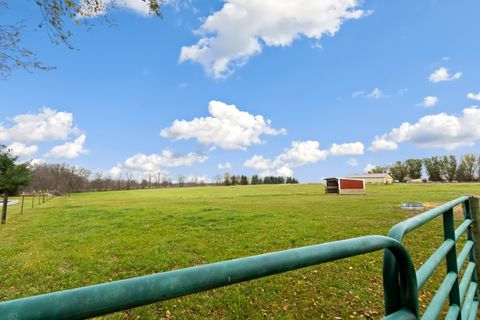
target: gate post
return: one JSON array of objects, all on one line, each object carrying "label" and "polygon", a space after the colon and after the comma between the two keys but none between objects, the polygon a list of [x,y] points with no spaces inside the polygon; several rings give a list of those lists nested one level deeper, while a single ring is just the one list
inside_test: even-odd
[{"label": "gate post", "polygon": [[475,253],[476,261],[476,265],[477,279],[480,279],[480,198],[475,196],[470,196],[470,202],[472,218],[472,227]]}]

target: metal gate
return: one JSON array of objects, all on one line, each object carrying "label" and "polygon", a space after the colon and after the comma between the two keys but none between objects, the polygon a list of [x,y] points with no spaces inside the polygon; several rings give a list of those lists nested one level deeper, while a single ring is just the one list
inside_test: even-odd
[{"label": "metal gate", "polygon": [[[472,228],[472,212],[471,197],[461,197],[448,203],[409,219],[394,226],[386,236],[372,235],[259,255],[155,274],[24,298],[0,303],[0,319],[82,319],[106,314],[187,295],[284,272],[381,250],[385,251],[383,271],[386,319],[437,319],[441,313],[445,300],[449,298],[449,306],[445,319],[476,319],[478,300],[476,269]],[[439,216],[443,217],[444,242],[426,262],[416,270],[409,254],[402,242],[404,236]],[[447,274],[430,304],[422,315],[419,314],[418,291],[444,259],[446,260]],[[455,231],[453,207],[463,205],[463,222]],[[466,232],[467,236],[466,244],[457,256],[456,251],[457,240]],[[468,260],[461,279],[458,274]]]}]

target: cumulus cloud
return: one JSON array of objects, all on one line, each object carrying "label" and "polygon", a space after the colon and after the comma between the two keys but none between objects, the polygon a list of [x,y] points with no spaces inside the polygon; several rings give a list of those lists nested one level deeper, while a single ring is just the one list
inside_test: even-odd
[{"label": "cumulus cloud", "polygon": [[393,141],[389,140],[388,141],[388,136],[385,135],[381,136],[375,136],[371,146],[369,148],[370,151],[391,150],[395,150],[398,148],[398,144]]},{"label": "cumulus cloud", "polygon": [[376,165],[368,163],[364,169],[363,172],[366,173],[367,173],[376,167]]},{"label": "cumulus cloud", "polygon": [[349,143],[339,144],[333,143],[330,149],[329,153],[332,155],[338,156],[347,155],[360,155],[364,154],[364,147],[363,143],[359,142],[355,142],[353,143]]},{"label": "cumulus cloud", "polygon": [[469,93],[467,94],[467,98],[474,100],[480,101],[480,92],[476,93]]},{"label": "cumulus cloud", "polygon": [[73,141],[64,143],[64,144],[53,147],[45,156],[49,157],[58,158],[62,158],[71,159],[76,158],[83,154],[87,154],[88,150],[84,148],[84,146],[86,139],[86,135],[82,134]]},{"label": "cumulus cloud", "polygon": [[9,145],[8,144],[8,148],[12,153],[17,156],[30,156],[34,154],[38,151],[38,146],[34,145],[32,145],[28,146],[22,143],[18,142],[15,142]]},{"label": "cumulus cloud", "polygon": [[117,164],[117,165],[112,167],[112,168],[105,172],[113,179],[118,179],[122,176],[123,172],[123,170],[121,164]]},{"label": "cumulus cloud", "polygon": [[220,170],[226,170],[231,168],[232,167],[230,163],[231,162],[225,162],[227,163],[222,164],[224,163],[220,163],[217,165],[217,169]]},{"label": "cumulus cloud", "polygon": [[424,98],[422,103],[420,104],[423,106],[427,108],[434,107],[439,101],[438,97],[434,96],[428,96]]},{"label": "cumulus cloud", "polygon": [[358,161],[354,158],[352,158],[348,160],[347,163],[349,165],[353,167],[359,166],[358,165]]},{"label": "cumulus cloud", "polygon": [[171,150],[164,150],[157,154],[152,154],[148,155],[141,153],[136,154],[128,158],[122,163],[118,163],[108,170],[104,172],[113,179],[125,178],[128,177],[133,180],[140,181],[143,179],[149,179],[149,175],[152,175],[160,181],[168,177],[168,173],[164,168],[183,167],[191,166],[197,163],[204,163],[209,158],[205,155],[198,154],[193,152],[183,155],[174,154]]},{"label": "cumulus cloud", "polygon": [[360,155],[364,153],[364,145],[360,142],[338,144],[333,143],[330,149],[326,150],[322,150],[318,141],[310,140],[305,141],[293,141],[290,148],[285,149],[283,153],[282,153],[272,160],[259,155],[255,155],[244,163],[245,167],[261,171],[260,175],[265,176],[271,175],[288,176],[293,176],[293,169],[307,164],[311,164],[325,159],[329,156]]},{"label": "cumulus cloud", "polygon": [[29,166],[32,167],[37,166],[35,165],[40,165],[45,163],[45,160],[39,158],[35,158],[29,161]]},{"label": "cumulus cloud", "polygon": [[124,164],[125,168],[129,169],[138,170],[146,172],[154,172],[158,171],[162,168],[169,167],[173,167],[190,166],[196,163],[202,163],[207,160],[208,156],[195,153],[189,153],[185,155],[175,155],[172,151],[168,150],[163,150],[161,153],[157,154],[146,155],[141,153],[135,155],[125,160]]},{"label": "cumulus cloud", "polygon": [[436,70],[430,75],[428,79],[429,81],[434,83],[446,81],[450,81],[460,79],[461,75],[462,77],[462,72],[458,72],[454,74],[449,74],[448,69],[444,67],[440,67],[440,68]]},{"label": "cumulus cloud", "polygon": [[390,150],[396,149],[397,143],[411,142],[417,145],[427,147],[438,147],[451,150],[463,146],[471,146],[476,141],[480,139],[480,109],[475,106],[464,109],[461,115],[452,115],[444,113],[424,116],[415,123],[404,122],[400,127],[392,129],[389,133],[385,134],[380,137],[376,136],[371,147],[372,151],[381,150],[378,146],[384,145],[396,146],[389,149]]},{"label": "cumulus cloud", "polygon": [[261,171],[262,176],[272,175],[287,176],[293,176],[293,168],[320,161],[326,159],[328,155],[328,150],[321,150],[318,141],[307,140],[309,141],[296,141],[292,142],[291,147],[285,150],[273,160],[262,157],[264,156],[255,155],[244,163],[245,167]]},{"label": "cumulus cloud", "polygon": [[352,19],[358,19],[364,16],[369,12],[358,9],[358,0],[325,0],[321,1],[295,0],[276,1],[270,0],[261,1],[251,0],[226,0],[222,8],[208,17],[196,32],[201,38],[195,45],[182,47],[179,60],[183,62],[188,60],[202,64],[207,73],[217,79],[230,75],[234,69],[247,63],[251,56],[261,53],[263,45],[274,47],[282,47],[289,46],[297,39],[303,37],[319,41],[323,35],[334,36],[340,29],[343,22]]},{"label": "cumulus cloud", "polygon": [[13,125],[6,126],[0,122],[0,141],[12,141],[24,143],[27,143],[43,141],[66,140],[72,135],[76,135],[79,134],[79,129],[74,126],[72,113],[57,111],[48,107],[44,107],[39,113],[33,114],[21,114],[14,117],[10,121]]},{"label": "cumulus cloud", "polygon": [[188,139],[195,139],[201,144],[211,146],[219,147],[226,150],[240,149],[245,150],[249,145],[262,144],[261,135],[271,135],[286,134],[286,129],[275,130],[271,126],[271,121],[260,115],[253,115],[247,112],[241,111],[234,105],[229,105],[219,101],[210,101],[208,109],[211,116],[205,117],[195,118],[189,121],[185,120],[175,120],[171,127],[163,129],[160,134],[162,137],[171,138],[175,140]]}]

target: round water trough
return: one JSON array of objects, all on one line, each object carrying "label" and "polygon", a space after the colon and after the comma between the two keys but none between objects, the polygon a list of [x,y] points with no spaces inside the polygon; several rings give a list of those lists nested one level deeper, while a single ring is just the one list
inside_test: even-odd
[{"label": "round water trough", "polygon": [[423,210],[424,208],[423,203],[419,202],[402,202],[401,204],[401,208],[405,210]]}]

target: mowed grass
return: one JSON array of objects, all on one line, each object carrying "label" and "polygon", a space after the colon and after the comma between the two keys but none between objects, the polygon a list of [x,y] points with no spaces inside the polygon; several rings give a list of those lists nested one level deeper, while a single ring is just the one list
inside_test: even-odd
[{"label": "mowed grass", "polygon": [[[32,209],[27,201],[23,215],[19,215],[20,205],[9,207],[7,224],[0,226],[0,301],[88,285],[280,250],[371,234],[385,235],[392,226],[413,214],[400,210],[400,201],[418,201],[440,204],[463,195],[480,194],[480,184],[431,184],[421,185],[368,186],[366,196],[325,196],[323,185],[300,185],[209,187],[72,194],[71,197],[57,198]],[[382,264],[382,251],[286,273],[105,316],[109,319],[314,319],[379,318],[383,313]],[[428,257],[443,240],[440,218],[409,235],[406,242],[417,266]],[[427,304],[444,273],[442,267],[421,293],[422,306]]]}]

